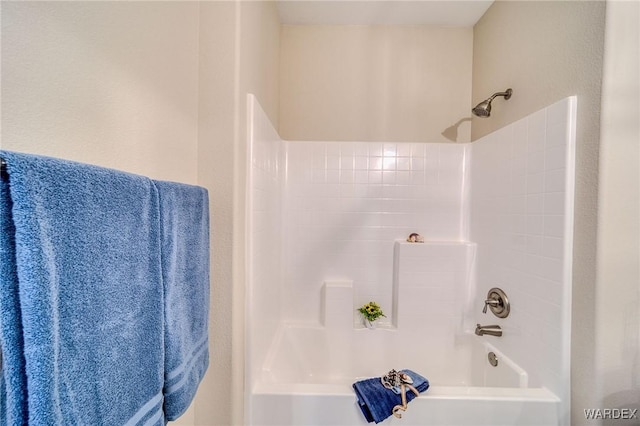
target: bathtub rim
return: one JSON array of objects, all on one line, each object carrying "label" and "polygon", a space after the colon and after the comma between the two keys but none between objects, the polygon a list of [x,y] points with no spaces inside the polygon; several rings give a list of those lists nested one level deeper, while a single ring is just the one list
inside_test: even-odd
[{"label": "bathtub rim", "polygon": [[[423,399],[442,399],[510,401],[555,402],[560,402],[560,398],[548,389],[544,387],[534,388],[477,387],[463,386],[442,386],[434,385],[417,397]],[[284,395],[335,396],[356,397],[350,384],[324,384],[280,383],[257,383],[252,390],[252,396],[263,395]]]}]

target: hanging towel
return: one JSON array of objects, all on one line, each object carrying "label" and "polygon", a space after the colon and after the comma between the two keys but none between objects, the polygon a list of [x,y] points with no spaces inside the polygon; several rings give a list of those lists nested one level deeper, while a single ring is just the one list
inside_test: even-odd
[{"label": "hanging towel", "polygon": [[[70,424],[105,425],[164,424],[162,406],[164,377],[163,326],[164,307],[160,251],[159,202],[156,187],[148,178],[98,167],[45,157],[7,152],[0,152],[7,161],[10,198],[5,183],[2,187],[2,229],[3,233],[2,280],[0,343],[3,354],[2,417],[16,419],[8,424]],[[22,345],[24,361],[13,352]],[[20,375],[23,361],[25,376]],[[4,235],[7,229],[14,235]],[[20,329],[23,341],[17,335]]]},{"label": "hanging towel", "polygon": [[175,420],[187,409],[207,368],[209,359],[208,344],[209,272],[209,229],[208,196],[207,191],[200,187],[164,181],[154,181],[158,191],[160,202],[162,269],[165,298],[165,358],[164,409],[166,420]]},{"label": "hanging towel", "polygon": [[[353,384],[353,388],[356,394],[359,406],[368,423],[374,422],[379,423],[388,417],[392,415],[394,407],[402,404],[402,397],[391,389],[386,388],[382,383],[380,377],[376,377],[359,381]],[[419,392],[423,392],[427,390],[429,386],[428,380],[422,376],[410,370],[405,369],[400,371],[411,377],[413,381],[412,386],[416,388]],[[407,403],[416,397],[413,392],[407,390],[406,395]]]},{"label": "hanging towel", "polygon": [[0,351],[0,363],[2,367],[0,378],[0,425],[22,425],[27,423],[27,407],[25,363],[23,351],[22,325],[19,301],[19,293],[15,247],[15,230],[11,216],[12,203],[10,198],[8,181],[0,178]]}]

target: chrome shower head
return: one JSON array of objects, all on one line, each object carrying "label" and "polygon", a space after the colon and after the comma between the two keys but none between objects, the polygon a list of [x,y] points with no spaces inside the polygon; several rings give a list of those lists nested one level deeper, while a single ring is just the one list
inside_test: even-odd
[{"label": "chrome shower head", "polygon": [[491,109],[491,101],[489,100],[485,100],[472,109],[473,114],[477,116],[482,118],[491,116],[490,115]]},{"label": "chrome shower head", "polygon": [[512,89],[510,88],[505,91],[506,92],[501,92],[495,93],[489,98],[483,101],[471,110],[473,114],[479,117],[485,118],[490,116],[491,110],[491,103],[494,98],[498,96],[504,96],[505,100],[509,100],[512,94]]}]

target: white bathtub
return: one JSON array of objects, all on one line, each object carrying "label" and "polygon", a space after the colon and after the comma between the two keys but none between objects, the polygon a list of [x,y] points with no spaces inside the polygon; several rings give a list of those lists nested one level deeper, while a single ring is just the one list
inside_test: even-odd
[{"label": "white bathtub", "polygon": [[[528,388],[528,377],[525,371],[490,345],[492,336],[477,337],[471,334],[462,334],[424,341],[419,331],[398,333],[397,329],[389,328],[330,331],[322,327],[283,326],[278,331],[259,377],[253,382],[248,404],[249,423],[253,425],[363,425],[367,424],[356,403],[356,398],[351,386],[357,380],[382,375],[391,369],[411,369],[428,378],[431,385],[427,391],[410,403],[401,420],[390,416],[383,424],[395,425],[491,425],[558,425],[559,399],[546,388]],[[495,368],[488,363],[487,355],[491,350],[497,354],[499,363]]]}]

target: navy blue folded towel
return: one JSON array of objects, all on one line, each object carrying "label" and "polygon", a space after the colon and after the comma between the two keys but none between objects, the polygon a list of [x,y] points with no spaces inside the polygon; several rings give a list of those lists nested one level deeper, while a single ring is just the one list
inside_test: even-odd
[{"label": "navy blue folded towel", "polygon": [[[393,391],[383,386],[380,377],[376,377],[359,381],[353,384],[353,388],[356,394],[359,406],[363,414],[368,422],[380,423],[392,414],[394,406],[402,404],[401,396]],[[422,376],[410,370],[406,369],[401,371],[411,377],[413,381],[413,385],[419,393],[426,391],[429,386],[428,380]],[[406,397],[408,403],[415,398],[415,394],[407,388]]]},{"label": "navy blue folded towel", "polygon": [[208,342],[209,274],[209,225],[208,192],[202,187],[162,181],[154,181],[159,194],[160,204],[162,251],[162,268],[165,299],[165,358],[164,411],[167,420],[175,420],[187,409],[207,368],[209,359]]},{"label": "navy blue folded towel", "polygon": [[[144,177],[94,166],[46,157],[2,151],[0,155],[7,161],[8,179],[0,179],[0,348],[2,352],[2,374],[0,378],[0,424],[164,425],[166,421],[181,414],[189,404],[208,361],[205,318],[208,314],[208,228],[205,246],[199,247],[207,223],[200,217],[194,239],[179,221],[182,214],[163,211],[163,185]],[[205,209],[206,191],[201,189],[198,204],[190,207]],[[184,256],[186,252],[196,255],[195,268]],[[178,309],[193,309],[180,314],[185,318],[178,318]],[[182,297],[195,297],[199,301],[182,301]],[[201,279],[193,278],[206,268]],[[185,279],[192,280],[187,292]],[[170,257],[164,256],[163,249],[169,250]],[[165,202],[176,197],[166,195]]]}]

